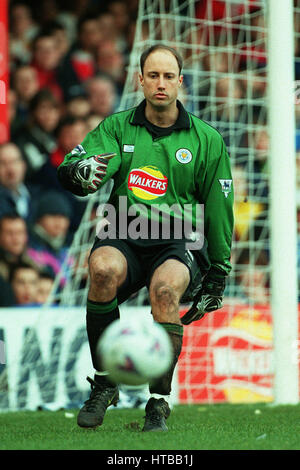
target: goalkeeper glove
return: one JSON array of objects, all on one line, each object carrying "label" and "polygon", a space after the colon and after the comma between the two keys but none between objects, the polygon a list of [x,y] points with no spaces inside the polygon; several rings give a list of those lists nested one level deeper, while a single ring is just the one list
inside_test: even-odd
[{"label": "goalkeeper glove", "polygon": [[222,308],[223,295],[225,288],[225,278],[214,278],[208,274],[205,279],[201,288],[195,298],[191,308],[185,313],[181,319],[182,324],[187,325],[202,318],[206,313],[214,311],[218,309]]},{"label": "goalkeeper glove", "polygon": [[81,186],[85,193],[93,193],[97,191],[102,181],[105,176],[107,171],[107,167],[110,159],[116,155],[115,153],[107,153],[99,155],[90,157],[86,159],[81,160],[74,165],[73,170],[73,179],[75,184],[79,184]]}]

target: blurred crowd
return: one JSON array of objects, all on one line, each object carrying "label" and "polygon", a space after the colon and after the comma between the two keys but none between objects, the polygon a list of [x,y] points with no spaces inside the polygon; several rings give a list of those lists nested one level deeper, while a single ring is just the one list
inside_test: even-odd
[{"label": "blurred crowd", "polygon": [[107,116],[117,110],[126,77],[126,68],[132,46],[139,0],[112,0],[108,1],[76,0],[42,0],[38,1],[9,1],[9,65],[10,83],[8,95],[10,140],[0,145],[0,306],[40,305],[45,302],[52,288],[55,277],[61,270],[74,235],[79,225],[87,203],[86,198],[79,198],[64,190],[57,181],[56,170],[67,154],[83,140],[87,132],[93,129]]},{"label": "blurred crowd", "polygon": [[[126,77],[126,69],[133,44],[139,0],[65,0],[13,1],[9,1],[9,55],[10,85],[8,94],[10,141],[0,145],[0,306],[41,305],[47,299],[55,278],[66,258],[68,248],[79,225],[87,203],[86,198],[78,198],[63,190],[57,181],[56,170],[66,154],[80,143],[88,131],[92,130],[106,117],[118,109]],[[233,259],[235,281],[228,295],[264,303],[268,301],[269,289],[268,268],[269,262],[268,235],[268,137],[265,99],[266,91],[266,50],[263,14],[254,5],[248,31],[241,40],[241,31],[236,27],[236,35],[230,35],[233,47],[239,47],[238,62],[232,60],[233,55],[224,53],[223,32],[214,27],[213,36],[219,43],[212,42],[212,28],[198,28],[199,44],[214,46],[199,48],[199,71],[201,80],[198,93],[202,118],[213,124],[222,134],[232,157],[235,188],[235,227]],[[220,20],[228,16],[228,2],[218,0],[200,0],[196,4],[196,17],[201,22],[209,12],[211,19]],[[300,10],[295,9],[295,81],[300,80]],[[300,225],[300,137],[296,140],[297,158],[298,212]],[[244,2],[232,2],[232,15],[243,14]],[[300,100],[296,105],[297,126],[300,131]],[[192,78],[186,73],[186,92],[192,84]],[[193,112],[193,100],[185,100],[184,104]],[[254,104],[249,107],[249,89]],[[249,248],[249,241],[255,242],[255,250]],[[238,79],[233,79],[232,71],[238,72]],[[211,79],[214,73],[219,74],[217,79]],[[300,234],[298,250],[300,254]]]}]

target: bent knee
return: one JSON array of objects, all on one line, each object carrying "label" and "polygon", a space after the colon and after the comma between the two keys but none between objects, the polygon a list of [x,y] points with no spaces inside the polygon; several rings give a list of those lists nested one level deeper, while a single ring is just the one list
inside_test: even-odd
[{"label": "bent knee", "polygon": [[158,304],[167,305],[165,304],[172,305],[179,303],[179,300],[180,296],[176,288],[173,286],[165,282],[158,282],[153,286],[152,291],[152,300],[153,300]]},{"label": "bent knee", "polygon": [[100,256],[95,256],[90,259],[89,269],[91,284],[94,284],[98,286],[107,286],[113,284],[117,285],[125,279],[126,275],[126,265],[113,258],[102,257]]},{"label": "bent knee", "polygon": [[115,269],[111,266],[103,264],[99,265],[94,265],[90,266],[90,279],[92,284],[96,284],[100,286],[102,285],[104,286],[108,284],[111,284],[113,280],[117,278],[117,273]]}]

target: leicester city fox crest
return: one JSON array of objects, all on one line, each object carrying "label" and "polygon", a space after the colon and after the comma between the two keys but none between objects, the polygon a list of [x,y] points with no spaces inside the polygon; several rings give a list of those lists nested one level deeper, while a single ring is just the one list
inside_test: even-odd
[{"label": "leicester city fox crest", "polygon": [[232,179],[219,179],[219,180],[221,187],[222,191],[224,194],[225,198],[229,197],[228,196],[231,191],[232,187]]},{"label": "leicester city fox crest", "polygon": [[177,151],[175,155],[175,156],[178,162],[185,164],[189,163],[192,159],[192,155],[191,151],[187,149],[182,148],[178,150]]}]

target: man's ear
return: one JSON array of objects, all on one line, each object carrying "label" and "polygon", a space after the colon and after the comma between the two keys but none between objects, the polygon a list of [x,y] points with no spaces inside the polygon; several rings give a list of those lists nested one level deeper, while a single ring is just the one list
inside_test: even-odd
[{"label": "man's ear", "polygon": [[180,75],[179,80],[179,86],[181,86],[183,82],[183,75]]},{"label": "man's ear", "polygon": [[142,74],[139,74],[139,81],[142,87],[144,84],[144,79]]}]

